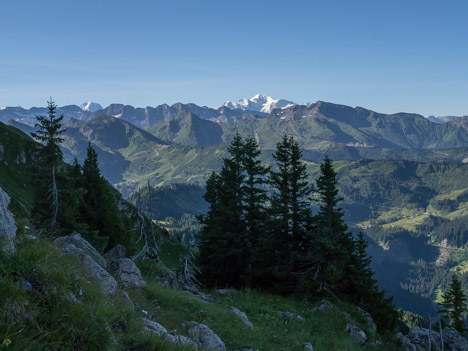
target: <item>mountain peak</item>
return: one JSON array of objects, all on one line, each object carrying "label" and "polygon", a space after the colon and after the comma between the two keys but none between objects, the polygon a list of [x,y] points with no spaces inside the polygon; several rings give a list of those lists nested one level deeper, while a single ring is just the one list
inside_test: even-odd
[{"label": "mountain peak", "polygon": [[223,105],[223,107],[227,107],[231,109],[243,110],[247,110],[260,112],[269,113],[274,109],[287,107],[296,104],[294,102],[282,99],[276,99],[261,93],[259,93],[249,99],[245,98],[238,101],[239,102],[226,101]]},{"label": "mountain peak", "polygon": [[92,102],[91,100],[80,105],[80,108],[84,111],[95,112],[99,110],[101,110],[104,108],[98,103]]}]

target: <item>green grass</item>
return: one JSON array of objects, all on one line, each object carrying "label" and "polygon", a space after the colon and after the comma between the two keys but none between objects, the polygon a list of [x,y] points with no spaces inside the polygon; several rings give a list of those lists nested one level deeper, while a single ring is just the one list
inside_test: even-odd
[{"label": "green grass", "polygon": [[[303,343],[310,342],[314,346],[314,350],[346,350],[350,351],[372,349],[358,345],[345,331],[347,322],[341,311],[348,313],[353,320],[352,324],[356,324],[370,335],[370,340],[383,339],[367,327],[362,316],[352,305],[340,304],[338,309],[331,313],[311,312],[314,304],[293,298],[288,298],[250,290],[234,291],[228,294],[222,294],[211,291],[206,292],[213,294],[213,303],[207,302],[185,291],[176,291],[162,286],[156,276],[157,269],[153,270],[151,276],[146,275],[150,272],[148,264],[143,270],[148,286],[141,290],[131,290],[130,295],[135,302],[151,314],[153,319],[165,326],[171,332],[187,336],[187,331],[182,324],[191,321],[195,321],[208,325],[225,343],[229,350],[248,348],[263,350],[303,350]],[[246,313],[253,325],[252,329],[244,325],[240,318],[228,312],[230,306],[234,306]],[[278,315],[276,311],[288,311],[301,315],[305,320],[285,318]],[[384,344],[379,350],[397,350],[399,348],[383,337]]]},{"label": "green grass", "polygon": [[[0,256],[0,350],[3,340],[11,340],[8,350],[154,350],[180,350],[161,339],[142,332],[140,320],[141,316],[128,307],[104,296],[97,285],[85,278],[80,266],[75,260],[63,255],[48,240],[20,240],[14,256]],[[70,297],[71,293],[80,301],[75,303]]]}]

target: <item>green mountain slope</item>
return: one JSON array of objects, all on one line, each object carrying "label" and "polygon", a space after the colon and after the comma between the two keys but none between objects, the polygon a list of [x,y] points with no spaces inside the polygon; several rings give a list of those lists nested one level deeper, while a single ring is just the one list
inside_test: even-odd
[{"label": "green mountain slope", "polygon": [[195,147],[215,145],[223,143],[222,136],[223,132],[219,124],[199,117],[196,115],[182,109],[172,120],[161,121],[146,130],[147,131],[163,140],[187,146]]}]

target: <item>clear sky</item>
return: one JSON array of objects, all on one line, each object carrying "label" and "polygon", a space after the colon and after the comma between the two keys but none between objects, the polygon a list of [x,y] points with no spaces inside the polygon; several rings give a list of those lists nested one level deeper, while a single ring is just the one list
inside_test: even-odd
[{"label": "clear sky", "polygon": [[361,106],[381,112],[414,112],[426,115],[468,115],[468,1],[444,0],[400,0],[244,1],[215,0],[211,1],[192,0],[138,1],[101,0],[87,1],[10,0],[0,2],[0,106],[23,106],[44,105],[50,95],[59,105],[78,104],[90,100],[106,105],[116,102],[138,106],[155,106],[162,103],[189,102],[215,107],[220,106],[226,99],[235,100],[261,92],[277,98],[285,98],[300,103],[321,100],[355,106]]}]

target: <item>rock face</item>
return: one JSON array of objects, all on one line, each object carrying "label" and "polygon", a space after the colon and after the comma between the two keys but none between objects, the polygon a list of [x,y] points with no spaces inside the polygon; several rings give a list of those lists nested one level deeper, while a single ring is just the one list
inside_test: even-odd
[{"label": "rock face", "polygon": [[[433,331],[429,332],[429,329],[414,327],[409,330],[407,337],[399,333],[396,335],[405,350],[410,351],[424,351],[428,349],[429,334],[430,334],[432,347],[436,347],[437,351],[441,349],[441,341],[439,332]],[[468,350],[468,341],[457,331],[453,328],[444,328],[442,332],[444,344],[444,349],[450,351],[464,351]]]},{"label": "rock face", "polygon": [[132,260],[128,258],[122,258],[113,260],[108,263],[107,268],[110,274],[120,283],[124,286],[135,287],[142,287],[146,286],[146,282],[142,278],[140,270],[138,268]]},{"label": "rock face", "polygon": [[192,321],[188,323],[188,328],[189,326],[188,332],[191,337],[195,340],[197,340],[202,350],[211,351],[226,351],[226,348],[222,340],[206,325],[197,323]]},{"label": "rock face", "polygon": [[62,248],[66,247],[71,244],[77,248],[81,250],[87,255],[91,257],[94,261],[102,267],[106,268],[106,261],[89,242],[82,238],[81,234],[77,233],[78,232],[74,232],[68,236],[60,237],[54,240],[54,244],[58,247]]},{"label": "rock face", "polygon": [[253,325],[249,320],[246,314],[235,307],[233,306],[232,305],[229,309],[230,312],[235,315],[241,318],[245,325],[250,328],[253,328]]},{"label": "rock face", "polygon": [[365,344],[367,340],[367,336],[365,332],[356,327],[355,325],[347,324],[346,328],[346,332],[354,339],[360,344],[363,345]]},{"label": "rock face", "polygon": [[2,188],[0,188],[0,250],[10,253],[14,252],[15,249],[14,244],[14,240],[16,236],[16,232],[17,228],[14,219],[13,215],[8,209],[10,202],[10,198]]}]

